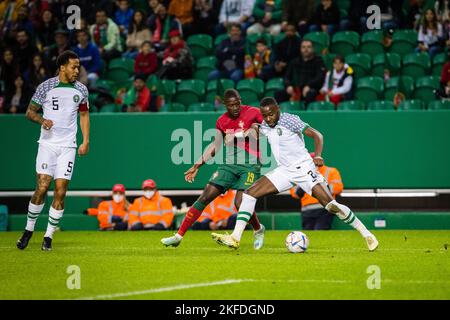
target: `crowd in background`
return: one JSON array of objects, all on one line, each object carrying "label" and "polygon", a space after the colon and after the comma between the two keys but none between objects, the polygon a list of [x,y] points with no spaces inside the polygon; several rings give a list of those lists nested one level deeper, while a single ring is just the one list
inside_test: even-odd
[{"label": "crowd in background", "polygon": [[[410,28],[418,31],[416,52],[427,52],[432,57],[447,50],[450,45],[450,29],[449,4],[447,0],[436,1],[433,8],[425,7],[426,0],[410,0],[408,12],[403,11],[403,1],[379,0],[351,0],[347,15],[343,18],[337,0],[118,0],[80,1],[30,0],[1,0],[0,5],[0,113],[24,113],[34,90],[43,81],[55,75],[56,71],[55,58],[63,51],[71,49],[79,55],[82,67],[79,80],[92,88],[113,58],[124,57],[134,59],[134,84],[120,99],[125,111],[158,111],[160,104],[146,84],[148,77],[154,75],[161,79],[192,79],[195,61],[185,39],[194,34],[208,34],[215,38],[228,34],[215,48],[217,64],[207,79],[229,78],[236,83],[245,78],[256,77],[266,81],[275,77],[284,77],[286,89],[276,93],[279,102],[298,98],[308,103],[315,100],[326,99],[336,104],[352,95],[352,72],[342,56],[335,57],[332,70],[326,70],[323,60],[319,54],[314,52],[311,42],[301,40],[306,33],[317,31],[326,32],[331,36],[338,31],[353,30],[362,33],[368,31],[366,7],[375,3],[380,6],[382,27],[388,35],[392,30]],[[81,7],[81,25],[79,30],[68,30],[65,22],[70,14],[65,10],[71,3]],[[264,33],[274,37],[284,35],[273,47],[262,37],[257,41],[254,48],[247,48],[246,36]],[[450,95],[447,63],[444,67],[447,71],[445,79],[443,71],[442,88],[443,95]]]}]

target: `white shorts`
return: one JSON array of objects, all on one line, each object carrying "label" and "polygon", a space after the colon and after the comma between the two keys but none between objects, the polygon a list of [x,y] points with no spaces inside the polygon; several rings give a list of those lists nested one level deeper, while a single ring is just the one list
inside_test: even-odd
[{"label": "white shorts", "polygon": [[73,171],[76,154],[76,148],[60,147],[40,143],[36,160],[36,172],[39,174],[45,174],[51,176],[55,179],[62,179],[71,180],[72,175]]},{"label": "white shorts", "polygon": [[269,172],[265,176],[271,181],[273,185],[277,188],[278,192],[282,192],[288,190],[294,186],[298,186],[302,188],[305,192],[311,195],[312,189],[315,185],[326,181],[321,174],[317,171],[315,166],[312,160],[307,160],[298,165],[293,167],[286,167],[280,166]]}]

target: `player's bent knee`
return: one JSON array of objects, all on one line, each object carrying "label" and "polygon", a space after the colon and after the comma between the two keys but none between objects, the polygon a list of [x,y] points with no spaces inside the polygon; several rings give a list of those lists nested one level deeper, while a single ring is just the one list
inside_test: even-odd
[{"label": "player's bent knee", "polygon": [[340,211],[339,204],[336,200],[331,200],[325,207],[325,209],[331,213],[335,214],[339,212]]}]

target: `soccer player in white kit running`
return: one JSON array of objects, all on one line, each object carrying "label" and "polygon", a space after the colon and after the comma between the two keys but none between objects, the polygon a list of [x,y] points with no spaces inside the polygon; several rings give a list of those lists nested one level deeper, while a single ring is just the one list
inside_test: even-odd
[{"label": "soccer player in white kit running", "polygon": [[[213,239],[220,244],[237,249],[243,232],[251,215],[254,211],[257,199],[267,195],[279,193],[288,190],[294,185],[298,185],[307,193],[318,199],[325,209],[334,214],[345,223],[350,225],[359,232],[366,241],[369,251],[374,251],[378,246],[378,242],[374,235],[370,232],[348,207],[334,200],[328,189],[324,177],[316,170],[315,165],[322,166],[324,162],[321,156],[323,147],[323,135],[302,121],[299,116],[281,112],[275,99],[266,96],[260,103],[261,112],[264,119],[259,128],[259,132],[267,137],[271,146],[272,152],[279,166],[259,179],[249,188],[244,192],[235,227],[232,235],[212,233]],[[311,159],[304,143],[303,134],[314,139],[315,158]]]},{"label": "soccer player in white kit running", "polygon": [[[36,221],[44,206],[46,194],[53,179],[55,181],[54,196],[49,212],[49,218],[41,249],[47,251],[52,250],[52,241],[53,235],[63,215],[65,195],[73,173],[77,146],[76,138],[77,130],[77,116],[80,112],[80,125],[83,137],[83,142],[78,149],[78,155],[82,156],[87,154],[89,150],[89,141],[90,121],[89,116],[88,93],[87,87],[77,80],[80,70],[80,60],[76,53],[70,50],[62,52],[56,61],[59,72],[58,76],[48,79],[38,86],[27,109],[26,115],[28,119],[41,125],[40,137],[38,141],[39,145],[36,161],[37,185],[28,207],[27,224],[21,238],[17,242],[17,247],[25,250],[33,233]],[[39,108],[43,108],[43,116],[38,113]]]}]

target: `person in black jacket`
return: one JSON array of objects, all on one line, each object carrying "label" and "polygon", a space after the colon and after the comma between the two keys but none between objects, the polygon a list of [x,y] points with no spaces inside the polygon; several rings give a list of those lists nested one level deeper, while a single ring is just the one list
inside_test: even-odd
[{"label": "person in black jacket", "polygon": [[321,4],[317,6],[315,13],[312,19],[312,23],[309,28],[309,32],[313,32],[320,31],[327,33],[331,35],[336,31],[339,25],[340,21],[340,13],[339,9],[337,5],[334,1],[330,0],[321,0]]},{"label": "person in black jacket", "polygon": [[245,46],[245,39],[241,35],[241,27],[237,24],[233,24],[230,29],[229,38],[224,39],[220,44],[216,50],[217,64],[217,69],[212,71],[208,76],[208,80],[214,80],[220,78],[230,78],[236,83],[243,78],[244,73],[243,68],[244,68]]},{"label": "person in black jacket", "polygon": [[296,33],[296,27],[290,23],[286,28],[285,34],[285,38],[275,45],[274,54],[275,52],[275,61],[273,67],[273,73],[275,73],[269,77],[284,77],[287,67],[288,63],[297,57],[300,50],[300,39]]},{"label": "person in black jacket", "polygon": [[312,41],[306,40],[301,41],[301,55],[289,63],[284,79],[285,87],[287,89],[280,90],[275,93],[275,97],[278,102],[283,102],[289,100],[293,101],[304,100],[306,105],[315,100],[323,84],[326,72],[325,66],[321,57],[314,54]]}]

